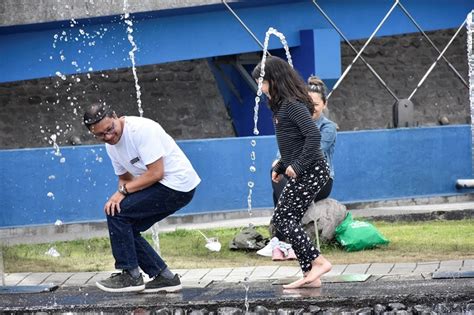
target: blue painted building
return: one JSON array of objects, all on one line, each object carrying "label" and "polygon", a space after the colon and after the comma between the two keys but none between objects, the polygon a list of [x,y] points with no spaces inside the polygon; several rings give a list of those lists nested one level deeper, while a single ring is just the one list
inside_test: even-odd
[{"label": "blue painted building", "polygon": [[[132,14],[129,19],[133,24],[133,38],[138,48],[135,57],[137,66],[185,60],[208,58],[213,68],[219,87],[231,114],[237,136],[247,136],[252,134],[253,118],[243,111],[243,104],[254,103],[254,90],[245,74],[258,62],[261,48],[232,15],[223,4],[155,11]],[[117,15],[70,21],[51,22],[40,24],[0,27],[0,83],[53,76],[59,73],[66,75],[132,66],[129,57],[130,45],[123,17]],[[232,8],[262,43],[268,27],[274,27],[284,34],[290,47],[296,68],[304,78],[316,73],[331,87],[341,74],[340,50],[341,38],[311,1],[273,1],[261,0],[232,3]],[[349,40],[368,38],[396,2],[390,0],[366,1],[320,0],[319,4]],[[468,0],[451,1],[447,0],[404,0],[403,4],[425,31],[459,27],[473,7],[472,2]],[[399,7],[395,7],[376,35],[383,36],[414,32],[418,31]],[[262,134],[274,134],[268,110],[262,109],[259,128]],[[269,45],[270,53],[284,56],[279,40],[272,38]],[[68,56],[67,60],[62,60],[61,56]]]},{"label": "blue painted building", "polygon": [[[243,104],[253,104],[255,94],[248,74],[258,60],[261,48],[222,4],[198,7],[131,14],[133,37],[139,49],[135,54],[137,66],[203,58],[208,59],[232,118],[238,138],[184,141],[178,142],[190,158],[203,180],[194,201],[178,214],[247,209],[248,181],[256,182],[253,192],[253,208],[271,208],[271,198],[268,167],[275,156],[276,146],[268,109],[261,105],[256,151],[256,173],[249,172],[251,147],[253,120],[243,109]],[[343,202],[352,202],[461,194],[455,187],[455,179],[471,176],[471,140],[469,126],[446,127],[352,132],[340,132],[335,159],[336,176],[333,197]],[[0,151],[1,195],[0,227],[35,224],[49,224],[60,218],[64,222],[103,220],[102,205],[116,186],[110,164],[102,146],[62,147],[60,156],[50,148]],[[109,16],[80,20],[0,27],[0,83],[118,68],[130,67],[129,50],[126,26],[121,16]],[[340,51],[341,38],[309,1],[244,1],[231,6],[261,41],[270,25],[286,35],[297,70],[305,77],[316,72],[331,87],[341,74]],[[350,40],[368,38],[395,2],[386,0],[373,1],[320,0],[320,4]],[[465,0],[404,0],[403,4],[423,27],[425,31],[458,27],[473,8],[472,2]],[[399,9],[395,8],[376,36],[381,36],[417,32],[416,28]],[[272,55],[284,55],[278,40],[274,38],[269,42]],[[69,56],[67,61],[61,60],[64,55]]]}]

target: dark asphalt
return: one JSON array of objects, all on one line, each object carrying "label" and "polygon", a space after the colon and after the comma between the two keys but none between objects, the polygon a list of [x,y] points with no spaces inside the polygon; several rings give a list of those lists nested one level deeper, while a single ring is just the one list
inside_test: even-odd
[{"label": "dark asphalt", "polygon": [[[284,309],[300,310],[286,313],[310,312],[316,308],[321,310],[339,308],[353,310],[397,303],[401,303],[407,307],[419,305],[463,305],[464,309],[474,304],[474,278],[460,278],[456,279],[401,280],[395,281],[374,281],[342,283],[325,283],[323,288],[286,290],[270,281],[254,282],[248,283],[248,311],[257,314],[280,313]],[[238,314],[246,312],[246,289],[243,283],[212,283],[205,288],[185,288],[179,293],[168,294],[106,293],[94,287],[69,287],[59,288],[53,292],[0,294],[0,313],[5,314],[19,312],[23,313],[54,312],[72,312],[76,314],[116,313],[149,314],[200,314],[217,313]]]}]

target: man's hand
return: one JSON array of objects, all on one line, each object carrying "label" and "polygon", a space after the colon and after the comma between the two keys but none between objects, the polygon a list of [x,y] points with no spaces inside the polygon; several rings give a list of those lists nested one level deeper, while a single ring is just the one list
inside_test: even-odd
[{"label": "man's hand", "polygon": [[291,178],[295,178],[297,175],[291,165],[289,166],[288,166],[285,172],[286,175]]},{"label": "man's hand", "polygon": [[271,174],[272,180],[273,182],[277,183],[281,180],[283,175],[279,174],[278,174],[274,171],[273,170]]},{"label": "man's hand", "polygon": [[111,196],[105,205],[104,208],[105,214],[113,216],[117,213],[117,215],[121,211],[120,207],[120,203],[125,197],[124,195],[117,191]]}]

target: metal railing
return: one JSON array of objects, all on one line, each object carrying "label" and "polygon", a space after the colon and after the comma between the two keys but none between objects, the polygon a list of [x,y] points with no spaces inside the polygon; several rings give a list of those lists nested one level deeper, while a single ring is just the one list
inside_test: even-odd
[{"label": "metal railing", "polygon": [[[459,72],[445,56],[445,53],[459,34],[461,30],[466,23],[466,20],[463,21],[446,46],[441,50],[437,47],[431,39],[425,32],[417,21],[401,2],[400,0],[395,0],[390,8],[359,51],[354,46],[348,39],[337,25],[317,2],[316,0],[311,0],[318,11],[340,36],[356,55],[350,64],[346,68],[334,85],[332,89],[328,94],[327,99],[329,99],[344,80],[352,69],[352,66],[360,59],[383,87],[396,102],[394,106],[398,104],[404,106],[399,106],[398,109],[394,109],[394,115],[400,115],[395,112],[401,108],[413,108],[411,100],[441,59],[445,62],[452,71],[467,89],[469,89],[469,85]],[[435,50],[438,54],[436,59],[424,74],[422,78],[407,98],[400,98],[394,92],[377,72],[362,55],[364,51],[369,45],[377,33],[387,20],[389,16],[393,13],[396,8],[399,8],[404,14],[414,25],[422,35]],[[262,44],[250,29],[231,7],[224,0],[221,1],[261,48],[263,48]],[[394,121],[395,127],[398,120],[394,116]],[[408,121],[405,126],[409,126]],[[413,115],[411,112],[409,115]]]}]

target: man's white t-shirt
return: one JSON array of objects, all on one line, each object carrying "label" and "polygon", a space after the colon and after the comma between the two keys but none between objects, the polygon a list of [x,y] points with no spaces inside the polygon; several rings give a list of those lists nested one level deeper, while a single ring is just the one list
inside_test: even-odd
[{"label": "man's white t-shirt", "polygon": [[144,173],[147,169],[146,165],[150,164],[162,158],[164,166],[164,178],[159,182],[170,188],[178,191],[187,192],[195,188],[200,182],[200,178],[185,155],[170,135],[156,122],[146,118],[130,116],[126,116],[123,131],[121,138],[117,144],[113,145],[106,144],[106,150],[111,160],[116,175],[122,175],[128,172],[136,177]]}]

